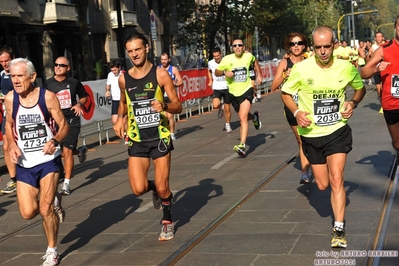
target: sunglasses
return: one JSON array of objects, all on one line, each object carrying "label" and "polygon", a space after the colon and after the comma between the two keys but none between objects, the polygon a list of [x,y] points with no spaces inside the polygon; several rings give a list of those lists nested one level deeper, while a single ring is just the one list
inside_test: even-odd
[{"label": "sunglasses", "polygon": [[330,45],[316,46],[313,47],[318,50],[322,48],[327,49],[329,49],[333,47],[333,46],[331,43]]},{"label": "sunglasses", "polygon": [[289,43],[290,47],[292,47],[296,45],[301,46],[299,45],[304,45],[306,44],[302,41],[297,41],[299,42],[291,42]]},{"label": "sunglasses", "polygon": [[55,63],[54,66],[57,67],[67,67],[69,66],[65,64],[61,64]]},{"label": "sunglasses", "polygon": [[234,44],[231,46],[236,47],[242,47],[245,45],[241,44]]}]

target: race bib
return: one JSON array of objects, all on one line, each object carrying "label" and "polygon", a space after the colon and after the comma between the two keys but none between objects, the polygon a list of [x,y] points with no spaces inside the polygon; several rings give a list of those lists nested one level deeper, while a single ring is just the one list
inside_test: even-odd
[{"label": "race bib", "polygon": [[158,127],[160,122],[160,114],[151,107],[151,101],[156,100],[154,99],[149,99],[151,100],[146,100],[134,101],[132,102],[135,118],[135,120],[137,124],[139,129]]},{"label": "race bib", "polygon": [[23,144],[23,149],[25,153],[35,152],[39,150],[42,150],[45,145],[46,142],[48,137],[45,124],[43,123],[39,123],[37,124],[33,124],[20,126],[19,129],[19,135],[21,136],[21,140]]},{"label": "race bib", "polygon": [[332,125],[338,123],[341,119],[341,115],[339,111],[340,103],[339,99],[324,99],[320,100],[314,100],[313,102],[314,114],[314,121],[317,126],[325,126]]},{"label": "race bib", "polygon": [[247,78],[247,69],[245,67],[241,67],[239,68],[233,69],[232,71],[234,74],[234,82],[246,82]]},{"label": "race bib", "polygon": [[61,109],[69,109],[72,107],[72,103],[71,94],[69,89],[67,89],[59,91],[56,95],[59,101]]},{"label": "race bib", "polygon": [[391,85],[391,93],[392,97],[397,98],[399,98],[399,75],[397,74],[392,74]]}]

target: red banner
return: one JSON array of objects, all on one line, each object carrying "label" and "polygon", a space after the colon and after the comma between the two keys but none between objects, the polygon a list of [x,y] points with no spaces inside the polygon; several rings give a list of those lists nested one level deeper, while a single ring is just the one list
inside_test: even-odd
[{"label": "red banner", "polygon": [[181,102],[194,99],[201,98],[213,95],[213,91],[211,87],[208,86],[209,81],[208,80],[208,69],[196,69],[192,70],[184,70],[179,72],[183,80],[183,85],[178,88],[178,95]]}]

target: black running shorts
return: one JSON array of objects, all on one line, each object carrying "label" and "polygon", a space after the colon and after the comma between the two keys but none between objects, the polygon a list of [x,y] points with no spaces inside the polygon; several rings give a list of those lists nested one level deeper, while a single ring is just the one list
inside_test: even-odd
[{"label": "black running shorts", "polygon": [[174,149],[172,141],[169,138],[168,142],[165,141],[161,139],[159,140],[140,142],[135,142],[130,139],[128,143],[133,143],[128,149],[128,155],[131,157],[139,157],[156,159],[162,157],[166,155]]},{"label": "black running shorts", "polygon": [[393,125],[399,122],[399,109],[395,109],[397,110],[383,110],[384,117],[387,124],[388,125]]},{"label": "black running shorts", "polygon": [[246,100],[248,100],[252,105],[252,103],[254,96],[254,92],[253,88],[249,88],[245,93],[240,96],[236,97],[234,95],[230,94],[230,101],[235,111],[238,113],[239,111],[240,104]]},{"label": "black running shorts", "polygon": [[308,138],[301,135],[302,143],[302,147],[305,155],[311,164],[326,164],[326,157],[338,153],[349,153],[352,149],[352,136],[351,129],[349,125],[345,125],[331,134],[326,136],[313,138]]}]

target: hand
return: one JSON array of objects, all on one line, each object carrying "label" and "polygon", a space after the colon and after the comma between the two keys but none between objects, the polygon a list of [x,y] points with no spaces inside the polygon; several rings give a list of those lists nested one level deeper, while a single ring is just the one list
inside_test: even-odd
[{"label": "hand", "polygon": [[303,111],[298,111],[296,115],[296,119],[298,124],[298,126],[303,127],[307,127],[311,125],[311,120],[306,117],[311,113]]},{"label": "hand", "polygon": [[353,114],[353,109],[354,111],[353,104],[354,103],[346,102],[345,102],[343,106],[343,111],[340,112],[342,117],[346,119],[349,119]]},{"label": "hand", "polygon": [[383,61],[379,64],[378,68],[380,72],[385,70],[391,63],[392,62],[387,62]]},{"label": "hand", "polygon": [[54,154],[56,150],[56,146],[55,146],[53,141],[51,140],[49,140],[49,142],[48,140],[42,150],[44,154],[48,154],[49,155]]},{"label": "hand", "polygon": [[71,110],[73,110],[75,114],[75,116],[79,116],[83,114],[83,110],[81,105],[79,103],[74,106],[72,106]]},{"label": "hand", "polygon": [[106,91],[105,96],[106,98],[111,97],[111,95],[110,91]]},{"label": "hand", "polygon": [[151,107],[156,111],[159,113],[163,111],[164,111],[163,108],[163,103],[159,102],[161,101],[155,100],[153,101],[151,101]]}]

